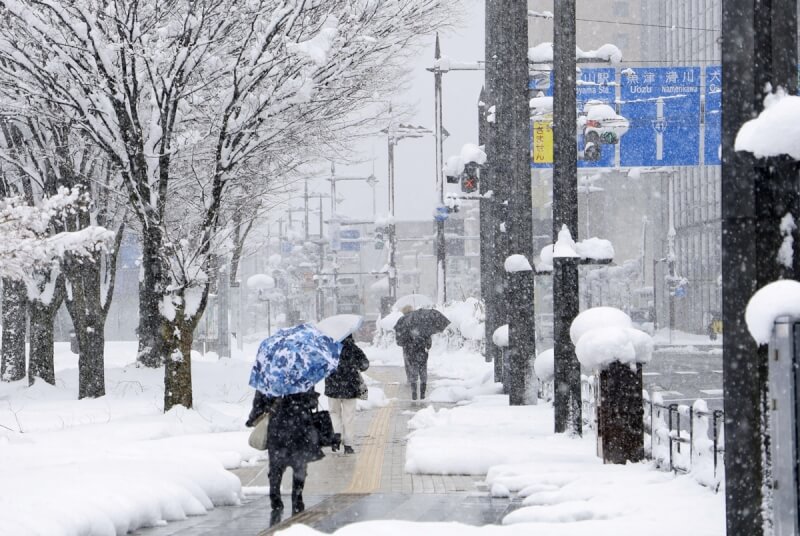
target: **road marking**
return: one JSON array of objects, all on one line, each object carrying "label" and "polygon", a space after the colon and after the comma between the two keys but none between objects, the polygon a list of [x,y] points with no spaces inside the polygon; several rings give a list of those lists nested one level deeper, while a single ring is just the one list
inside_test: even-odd
[{"label": "road marking", "polygon": [[393,401],[387,406],[377,411],[368,429],[367,436],[371,441],[363,447],[356,462],[350,485],[343,493],[348,494],[368,494],[378,491],[380,487],[385,450],[388,441],[390,424],[393,411]]},{"label": "road marking", "polygon": [[675,371],[674,373],[678,375],[696,375],[699,373],[696,371]]},{"label": "road marking", "polygon": [[712,372],[720,374],[723,374],[723,370],[712,370]]},{"label": "road marking", "polygon": [[718,396],[723,394],[723,389],[704,389],[706,390],[701,389],[700,392],[707,395],[712,396]]},{"label": "road marking", "polygon": [[658,376],[662,374],[658,372],[657,372],[643,372],[642,375],[645,376]]}]

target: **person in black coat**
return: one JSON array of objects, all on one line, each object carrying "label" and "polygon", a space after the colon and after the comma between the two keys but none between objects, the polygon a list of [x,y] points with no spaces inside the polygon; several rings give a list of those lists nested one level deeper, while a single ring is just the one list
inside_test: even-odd
[{"label": "person in black coat", "polygon": [[[407,378],[411,391],[411,396],[412,400],[417,400],[417,386],[419,383],[419,398],[424,400],[426,396],[427,380],[427,366],[429,354],[428,353],[432,345],[432,340],[430,336],[425,336],[409,334],[403,334],[397,333],[396,343],[403,348],[404,365]],[[412,306],[406,306],[401,311],[404,315],[414,310]]]},{"label": "person in black coat", "polygon": [[269,454],[269,493],[272,511],[272,522],[280,521],[283,509],[280,487],[283,475],[287,467],[291,467],[293,471],[292,496],[292,513],[297,514],[305,509],[302,495],[307,471],[307,463],[323,458],[318,432],[312,421],[312,413],[317,407],[319,394],[312,389],[307,392],[278,397],[268,397],[257,390],[246,426],[254,426],[258,418],[266,412],[270,414],[267,436],[267,447]]},{"label": "person in black coat", "polygon": [[360,372],[367,370],[369,366],[369,362],[365,354],[357,345],[352,335],[344,339],[339,363],[336,370],[326,378],[324,393],[329,399],[329,409],[335,430],[341,434],[345,454],[354,454],[353,441],[354,424],[357,400],[361,394],[361,377]]}]

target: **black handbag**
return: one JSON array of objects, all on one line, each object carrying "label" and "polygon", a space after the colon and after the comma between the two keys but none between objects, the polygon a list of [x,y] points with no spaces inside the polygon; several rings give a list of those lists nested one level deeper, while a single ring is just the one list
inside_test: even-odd
[{"label": "black handbag", "polygon": [[319,447],[332,447],[335,451],[338,447],[340,442],[339,435],[335,433],[331,418],[329,412],[325,410],[318,410],[311,413],[312,419],[312,423],[318,434],[319,442]]}]

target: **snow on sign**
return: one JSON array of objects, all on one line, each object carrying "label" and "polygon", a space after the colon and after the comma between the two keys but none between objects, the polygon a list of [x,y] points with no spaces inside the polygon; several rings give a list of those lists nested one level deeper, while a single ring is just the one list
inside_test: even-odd
[{"label": "snow on sign", "polygon": [[624,69],[621,73],[621,115],[629,119],[630,129],[621,141],[621,165],[625,167],[642,166],[687,166],[699,164],[700,131],[701,69],[697,67],[646,67]]},{"label": "snow on sign", "polygon": [[721,165],[721,106],[722,84],[722,70],[720,66],[708,66],[705,71],[705,91],[704,122],[704,165]]}]

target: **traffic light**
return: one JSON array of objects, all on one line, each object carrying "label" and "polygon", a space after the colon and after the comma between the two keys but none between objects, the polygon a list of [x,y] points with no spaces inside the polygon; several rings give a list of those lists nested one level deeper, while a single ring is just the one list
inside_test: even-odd
[{"label": "traffic light", "polygon": [[584,160],[594,162],[599,160],[601,156],[601,151],[599,143],[587,142],[584,147]]},{"label": "traffic light", "polygon": [[471,194],[478,190],[479,170],[479,165],[474,162],[470,162],[465,165],[464,171],[461,176],[461,189],[463,193]]}]

